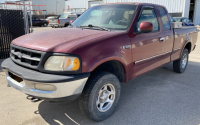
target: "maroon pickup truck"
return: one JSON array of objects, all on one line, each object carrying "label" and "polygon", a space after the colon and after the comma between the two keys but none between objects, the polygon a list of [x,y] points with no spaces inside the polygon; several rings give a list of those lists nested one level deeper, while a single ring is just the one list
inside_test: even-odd
[{"label": "maroon pickup truck", "polygon": [[11,49],[10,58],[5,60],[2,64],[2,68],[5,72],[8,85],[28,95],[28,99],[35,101],[42,100],[53,102],[72,100],[79,98],[81,111],[90,118],[96,121],[101,121],[112,115],[116,108],[119,102],[121,89],[120,83],[126,83],[136,77],[170,62],[173,62],[174,71],[178,73],[183,73],[187,67],[189,54],[194,50],[197,40],[197,29],[194,27],[176,29],[170,19],[168,12],[165,7],[159,5],[142,3],[116,3],[114,4],[105,4],[92,7],[85,12],[67,28],[55,29],[38,33],[29,34],[18,38],[13,41],[11,45]]}]

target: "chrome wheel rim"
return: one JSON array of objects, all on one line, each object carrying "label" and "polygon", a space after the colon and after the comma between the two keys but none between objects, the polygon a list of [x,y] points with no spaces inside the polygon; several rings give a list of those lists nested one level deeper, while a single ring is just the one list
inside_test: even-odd
[{"label": "chrome wheel rim", "polygon": [[183,57],[182,62],[182,68],[185,68],[187,64],[187,55],[186,53]]},{"label": "chrome wheel rim", "polygon": [[115,87],[111,84],[107,84],[103,86],[100,90],[97,97],[96,103],[97,109],[101,112],[105,112],[109,110],[112,106],[115,100],[116,90],[115,92]]}]

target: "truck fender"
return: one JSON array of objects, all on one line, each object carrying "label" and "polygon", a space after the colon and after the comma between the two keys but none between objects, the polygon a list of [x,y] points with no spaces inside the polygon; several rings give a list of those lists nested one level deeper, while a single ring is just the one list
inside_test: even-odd
[{"label": "truck fender", "polygon": [[[92,66],[89,68],[88,72],[90,72],[94,71],[97,67],[106,62],[113,61],[117,61],[122,64],[122,65],[124,69],[124,73],[126,74],[128,73],[128,67],[127,69],[128,65],[125,60],[122,59],[122,58],[115,56],[111,56],[113,57],[107,57],[102,59],[97,62]],[[125,81],[127,81],[127,75],[126,76]]]},{"label": "truck fender", "polygon": [[[190,43],[191,44],[191,48],[192,46],[192,42],[189,40],[184,43],[186,44],[184,44],[182,49],[181,52],[180,57],[183,52],[187,44]],[[190,54],[192,48],[189,49],[191,50],[188,50]]]}]

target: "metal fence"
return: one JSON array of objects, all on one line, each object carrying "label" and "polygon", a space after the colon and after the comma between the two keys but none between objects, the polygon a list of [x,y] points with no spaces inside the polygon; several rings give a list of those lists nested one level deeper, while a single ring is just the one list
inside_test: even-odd
[{"label": "metal fence", "polygon": [[10,48],[10,44],[12,41],[12,40],[25,34],[24,22],[23,13],[21,10],[6,10],[0,9],[0,59],[4,59],[9,57]]}]

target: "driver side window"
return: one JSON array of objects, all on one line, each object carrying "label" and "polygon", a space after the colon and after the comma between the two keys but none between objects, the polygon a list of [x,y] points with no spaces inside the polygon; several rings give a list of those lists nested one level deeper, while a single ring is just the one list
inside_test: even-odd
[{"label": "driver side window", "polygon": [[144,22],[149,22],[153,24],[153,31],[158,31],[159,29],[159,24],[157,18],[157,17],[153,8],[144,8],[142,11],[142,12],[137,23],[136,24],[134,29],[137,30],[134,32],[138,32],[138,29],[141,23]]}]

